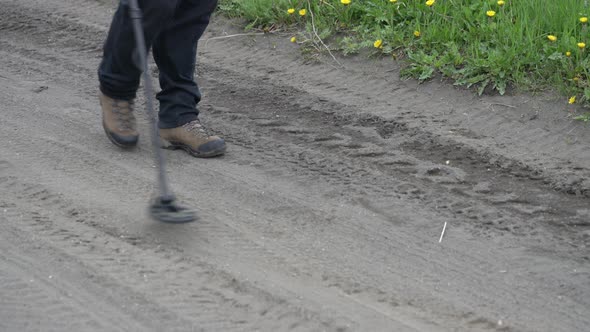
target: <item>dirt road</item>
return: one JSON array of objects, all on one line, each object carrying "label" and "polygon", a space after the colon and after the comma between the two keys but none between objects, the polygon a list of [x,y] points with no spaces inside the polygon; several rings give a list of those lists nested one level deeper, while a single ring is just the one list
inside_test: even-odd
[{"label": "dirt road", "polygon": [[[328,58],[321,63],[307,63],[287,36],[240,36],[214,39],[241,31],[217,17],[200,46],[199,82],[204,96],[201,108],[203,120],[228,140],[228,154],[222,158],[200,161],[180,152],[166,151],[173,188],[183,203],[199,208],[200,222],[179,226],[161,225],[149,219],[145,211],[156,178],[148,136],[148,122],[138,102],[142,139],[136,151],[120,151],[107,140],[100,125],[96,73],[114,2],[83,0],[0,0],[0,331],[288,331],[584,331],[590,326],[590,151],[590,129],[568,119],[563,104],[538,96],[478,97],[445,84],[401,81],[390,60],[342,59],[343,69]],[[439,239],[445,222],[448,226],[440,244]]]}]

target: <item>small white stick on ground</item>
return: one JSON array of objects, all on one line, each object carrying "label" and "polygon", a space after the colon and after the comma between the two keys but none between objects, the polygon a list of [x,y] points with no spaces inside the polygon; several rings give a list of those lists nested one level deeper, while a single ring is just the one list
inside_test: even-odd
[{"label": "small white stick on ground", "polygon": [[447,222],[445,222],[443,228],[441,235],[439,239],[439,243],[441,243],[445,232],[447,226]]}]

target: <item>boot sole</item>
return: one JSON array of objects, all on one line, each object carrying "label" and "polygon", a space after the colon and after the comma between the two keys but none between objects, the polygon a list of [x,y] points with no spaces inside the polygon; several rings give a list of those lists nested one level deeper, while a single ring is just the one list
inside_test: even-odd
[{"label": "boot sole", "polygon": [[163,144],[162,147],[163,149],[174,150],[179,150],[179,149],[183,150],[189,154],[194,157],[201,158],[209,158],[219,156],[224,154],[226,150],[225,146],[222,150],[211,151],[206,153],[201,153],[192,149],[191,147],[181,143],[173,142],[169,142],[162,139]]},{"label": "boot sole", "polygon": [[108,139],[115,145],[121,148],[126,149],[131,149],[137,146],[137,139],[134,143],[130,144],[125,144],[118,141],[113,137],[105,125],[103,120],[103,129]]}]

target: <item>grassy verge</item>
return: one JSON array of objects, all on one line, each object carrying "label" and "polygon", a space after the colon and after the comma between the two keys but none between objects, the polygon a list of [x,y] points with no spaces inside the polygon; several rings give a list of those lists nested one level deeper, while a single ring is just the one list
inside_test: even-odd
[{"label": "grassy verge", "polygon": [[357,52],[364,48],[371,48],[378,54],[391,55],[408,61],[403,73],[424,81],[439,73],[452,79],[457,85],[476,86],[480,94],[491,89],[503,95],[509,85],[530,90],[557,88],[564,94],[566,102],[590,104],[590,36],[588,16],[590,12],[587,0],[561,0],[557,1],[535,0],[283,0],[220,0],[220,10],[229,16],[240,16],[250,21],[250,27],[265,28],[280,26],[298,28],[297,40],[303,44],[320,38],[329,42],[330,47],[346,54]]}]

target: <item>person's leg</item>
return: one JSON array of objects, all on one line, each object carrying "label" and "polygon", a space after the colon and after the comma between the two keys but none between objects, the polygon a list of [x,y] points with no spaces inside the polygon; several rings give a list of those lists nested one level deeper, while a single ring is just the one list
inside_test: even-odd
[{"label": "person's leg", "polygon": [[[130,100],[134,99],[139,85],[141,70],[138,66],[135,38],[133,28],[126,1],[122,0],[113,18],[107,39],[104,45],[103,58],[98,71],[101,92],[111,98],[121,100]],[[138,0],[143,16],[142,20],[147,48],[149,49],[157,35],[172,19],[179,0]]]},{"label": "person's leg", "polygon": [[217,0],[180,0],[172,21],[156,38],[153,45],[153,55],[159,69],[159,76],[161,91],[157,96],[160,104],[159,121],[160,128],[172,128],[181,126],[196,119],[198,114],[197,105],[201,97],[197,84],[194,77],[197,53],[197,43],[208,25],[210,17],[216,6]]},{"label": "person's leg", "polygon": [[[136,122],[133,112],[133,103],[139,84],[141,71],[137,57],[136,45],[132,22],[126,0],[121,0],[118,9],[114,15],[108,36],[104,46],[103,58],[98,71],[100,86],[100,102],[102,110],[102,124],[107,137],[116,145],[122,147],[132,147],[136,145],[139,137],[136,127]],[[139,0],[139,5],[143,13],[142,22],[148,50],[155,37],[171,19],[179,0]]]},{"label": "person's leg", "polygon": [[173,148],[180,148],[197,157],[211,157],[225,153],[225,141],[217,136],[210,136],[198,120],[198,112],[197,105],[201,97],[194,75],[197,55],[197,43],[208,25],[210,17],[217,4],[217,0],[180,0],[172,21],[157,37],[153,45],[153,55],[159,69],[160,86],[162,90],[157,96],[160,103],[159,121],[160,135],[167,146]]}]

